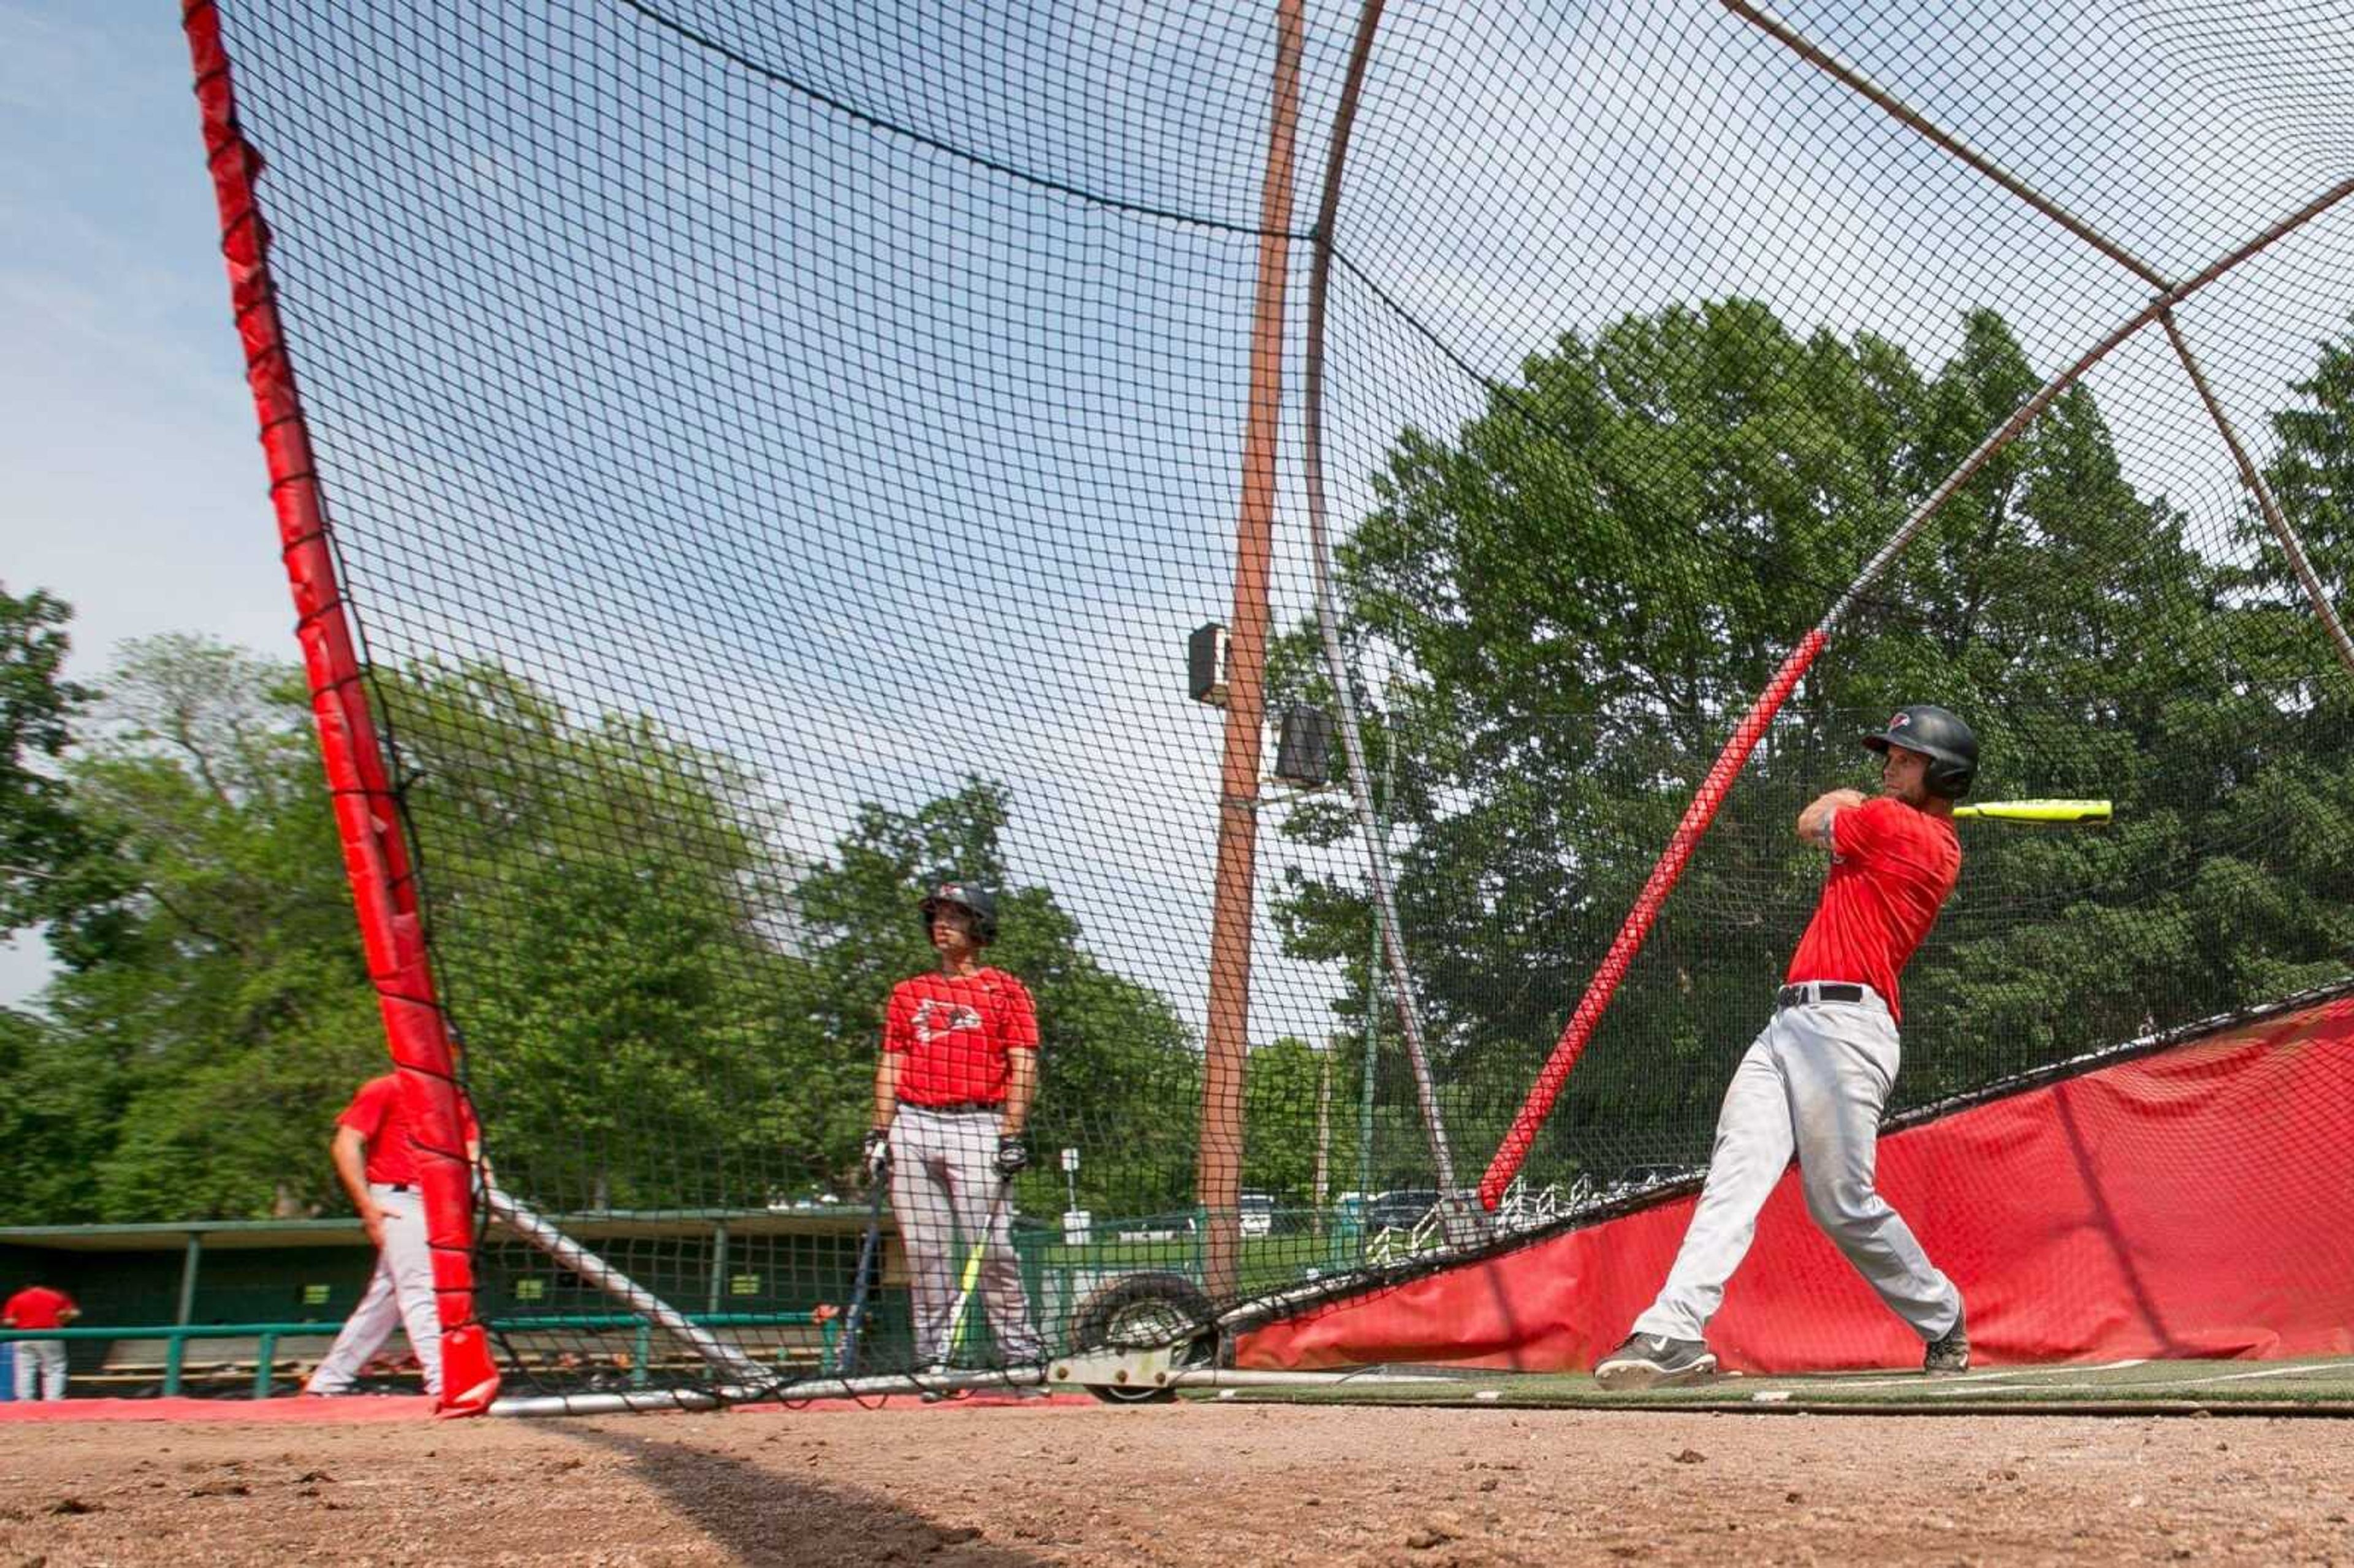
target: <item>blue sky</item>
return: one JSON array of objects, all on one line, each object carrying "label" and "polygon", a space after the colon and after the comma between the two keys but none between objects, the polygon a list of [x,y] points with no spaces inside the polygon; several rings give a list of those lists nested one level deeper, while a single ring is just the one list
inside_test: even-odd
[{"label": "blue sky", "polygon": [[[0,314],[10,347],[0,362],[0,577],[14,592],[38,585],[74,605],[75,673],[94,677],[120,639],[176,630],[201,630],[280,656],[293,655],[292,621],[234,330],[176,6],[154,0],[136,5],[72,0],[0,0],[0,120],[10,127],[11,155],[0,163]],[[40,940],[26,935],[0,953],[0,1001],[20,1001],[48,972]]]}]

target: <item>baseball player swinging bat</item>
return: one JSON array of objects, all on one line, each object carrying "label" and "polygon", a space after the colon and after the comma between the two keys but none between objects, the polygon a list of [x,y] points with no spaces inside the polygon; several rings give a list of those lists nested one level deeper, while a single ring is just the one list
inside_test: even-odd
[{"label": "baseball player swinging bat", "polygon": [[2074,823],[2109,821],[2112,816],[2112,802],[2105,800],[2023,800],[1955,806],[1952,815],[1956,819],[1976,818],[2044,823]]}]

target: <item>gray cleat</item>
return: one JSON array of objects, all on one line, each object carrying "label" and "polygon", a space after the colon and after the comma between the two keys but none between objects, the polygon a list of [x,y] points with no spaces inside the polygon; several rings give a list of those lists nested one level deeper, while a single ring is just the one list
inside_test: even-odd
[{"label": "gray cleat", "polygon": [[1943,1336],[1927,1343],[1925,1355],[1924,1372],[1932,1375],[1958,1373],[1967,1371],[1970,1364],[1970,1349],[1964,1320],[1958,1317],[1954,1326]]},{"label": "gray cleat", "polygon": [[1596,1364],[1594,1374],[1596,1383],[1606,1391],[1621,1392],[1684,1385],[1714,1376],[1719,1361],[1702,1340],[1672,1339],[1665,1336],[1636,1333]]}]

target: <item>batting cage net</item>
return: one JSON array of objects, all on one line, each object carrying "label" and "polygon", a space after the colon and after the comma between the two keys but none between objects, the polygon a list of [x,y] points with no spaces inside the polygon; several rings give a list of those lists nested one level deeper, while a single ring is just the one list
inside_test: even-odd
[{"label": "batting cage net", "polygon": [[[1823,789],[1878,787],[1859,736],[1914,702],[1964,715],[1984,756],[1967,801],[2096,800],[2090,821],[1963,821],[1960,888],[1903,978],[1900,1115],[1998,1093],[2115,1047],[2347,980],[2354,936],[2354,652],[2339,621],[2354,562],[2354,132],[2343,111],[2354,18],[2339,5],[1629,1],[1575,5],[757,4],[713,0],[237,0],[217,6],[334,544],[486,1155],[476,1301],[514,1389],[785,1391],[854,1377],[1002,1368],[1465,1255],[1696,1178],[1732,1064],[1766,1018],[1826,870],[1792,821]],[[2345,1137],[2304,1118],[2245,1135]]]}]

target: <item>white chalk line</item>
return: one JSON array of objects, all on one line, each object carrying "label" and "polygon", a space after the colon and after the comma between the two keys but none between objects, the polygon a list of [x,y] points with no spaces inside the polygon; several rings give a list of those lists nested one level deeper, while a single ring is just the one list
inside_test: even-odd
[{"label": "white chalk line", "polygon": [[1787,1389],[1756,1391],[1752,1399],[1776,1404],[1807,1393],[1840,1393],[1890,1389],[1911,1389],[1924,1397],[1946,1399],[1981,1397],[2010,1388],[2037,1393],[2071,1393],[2117,1394],[2130,1389],[2145,1394],[2152,1389],[2190,1389],[2259,1380],[2319,1376],[2345,1376],[2349,1369],[2343,1361],[2285,1362],[2245,1371],[2122,1383],[2113,1381],[2086,1381],[2086,1375],[2118,1372],[2154,1363],[2147,1357],[2105,1363],[2071,1364],[2041,1368],[2007,1368],[1926,1380],[1919,1374],[1883,1379],[1836,1380]]}]

